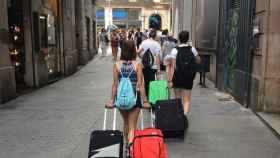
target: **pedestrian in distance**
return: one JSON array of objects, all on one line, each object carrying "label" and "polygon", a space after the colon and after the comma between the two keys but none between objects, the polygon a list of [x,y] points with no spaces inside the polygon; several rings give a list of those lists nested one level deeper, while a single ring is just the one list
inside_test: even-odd
[{"label": "pedestrian in distance", "polygon": [[131,28],[128,33],[128,40],[135,40],[133,39],[134,37],[134,30],[135,29]]},{"label": "pedestrian in distance", "polygon": [[160,40],[161,46],[162,46],[164,42],[168,39],[168,29],[166,29],[162,31],[162,36],[161,34]]},{"label": "pedestrian in distance", "polygon": [[180,45],[172,50],[172,51],[168,58],[171,60],[171,71],[168,72],[168,78],[169,88],[174,87],[175,97],[178,98],[182,99],[184,113],[187,117],[188,112],[189,112],[191,96],[191,91],[193,87],[193,81],[195,77],[196,72],[195,67],[196,67],[196,63],[200,63],[201,59],[196,49],[190,45],[188,44],[189,36],[189,32],[187,31],[183,31],[179,33],[179,37]]},{"label": "pedestrian in distance", "polygon": [[143,72],[145,83],[145,88],[147,97],[149,94],[149,84],[150,82],[155,80],[156,78],[156,74],[159,74],[160,72],[160,61],[161,47],[159,43],[155,40],[157,35],[155,30],[151,30],[149,34],[149,38],[143,41],[139,47],[139,48],[137,51],[142,61],[143,68]]},{"label": "pedestrian in distance", "polygon": [[175,39],[171,36],[169,36],[168,31],[167,29],[162,32],[161,43],[162,50],[161,59],[161,69],[162,71],[166,71],[170,70],[170,62],[167,61],[169,60],[165,60],[165,57],[168,55],[170,55],[172,50],[176,47],[177,43],[176,39]]},{"label": "pedestrian in distance", "polygon": [[116,61],[117,60],[117,56],[119,44],[119,38],[117,32],[117,30],[113,30],[112,34],[111,35],[111,46],[112,50],[113,60]]},{"label": "pedestrian in distance", "polygon": [[125,40],[126,40],[126,32],[124,30],[120,30],[119,36],[120,38],[119,42],[121,50],[123,49],[123,45]]},{"label": "pedestrian in distance", "polygon": [[142,41],[148,39],[148,34],[149,34],[147,29],[145,29],[143,33],[143,37]]},{"label": "pedestrian in distance", "polygon": [[108,44],[109,44],[109,40],[108,35],[105,28],[103,28],[102,27],[101,32],[99,35],[99,42],[101,50],[102,57],[106,56],[107,52]]},{"label": "pedestrian in distance", "polygon": [[143,35],[143,34],[140,30],[140,28],[137,28],[137,32],[135,33],[134,37],[136,44],[137,49],[139,49],[140,44],[142,43]]},{"label": "pedestrian in distance", "polygon": [[[125,138],[126,143],[127,141],[127,150],[129,150],[129,147],[133,141],[134,135],[134,131],[137,126],[137,122],[140,110],[142,106],[142,100],[144,107],[149,108],[150,106],[145,93],[144,83],[143,78],[142,67],[141,63],[137,62],[136,59],[137,55],[134,41],[125,41],[123,47],[121,55],[120,60],[115,63],[113,69],[113,82],[112,89],[111,98],[106,105],[107,107],[111,108],[115,105],[119,109],[122,116],[124,122],[123,131]],[[124,107],[128,107],[128,105],[118,105],[122,100],[122,98],[118,98],[118,96],[122,95],[121,93],[125,94],[129,93],[129,87],[124,88],[121,86],[123,79],[128,79],[131,84],[133,90],[130,95],[134,95],[136,97],[135,100],[134,105],[129,106],[129,108],[122,108]],[[125,92],[121,90],[128,90]],[[124,100],[128,100],[127,98]]]}]

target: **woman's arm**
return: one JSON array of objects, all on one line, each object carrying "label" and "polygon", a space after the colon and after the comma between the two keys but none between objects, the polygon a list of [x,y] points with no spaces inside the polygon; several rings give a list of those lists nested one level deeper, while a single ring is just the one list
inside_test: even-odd
[{"label": "woman's arm", "polygon": [[202,61],[198,52],[196,49],[197,48],[192,47],[192,51],[195,57],[195,62],[198,64],[200,64]]},{"label": "woman's arm", "polygon": [[176,59],[169,59],[170,61],[170,65],[167,76],[168,82],[169,87],[172,88],[173,85],[172,82],[173,77],[175,69],[176,61]]},{"label": "woman's arm", "polygon": [[115,64],[113,68],[113,82],[111,92],[111,98],[107,104],[105,105],[108,107],[112,107],[114,106],[114,102],[116,97],[118,85],[119,76],[118,75],[118,71],[117,64]]},{"label": "woman's arm", "polygon": [[158,69],[158,73],[160,71],[160,67],[161,61],[160,54],[157,54],[156,57],[156,64]]},{"label": "woman's arm", "polygon": [[200,56],[199,53],[196,57],[195,55],[195,62],[198,64],[200,64],[202,61]]}]

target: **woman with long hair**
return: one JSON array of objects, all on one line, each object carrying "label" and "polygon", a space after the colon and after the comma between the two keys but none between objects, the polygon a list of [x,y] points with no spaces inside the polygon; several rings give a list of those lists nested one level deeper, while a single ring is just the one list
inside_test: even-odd
[{"label": "woman with long hair", "polygon": [[142,98],[144,105],[144,107],[150,107],[145,92],[144,83],[143,78],[142,67],[141,63],[137,62],[136,59],[137,55],[136,54],[136,50],[134,41],[124,41],[123,48],[121,55],[120,60],[115,63],[113,69],[113,82],[112,89],[111,98],[106,105],[106,106],[110,108],[114,107],[115,101],[117,94],[119,82],[122,77],[128,77],[130,80],[132,84],[135,93],[137,97],[136,105],[131,109],[127,110],[123,110],[121,109],[119,110],[122,116],[124,123],[123,130],[128,149],[130,144],[132,143],[134,136],[134,130],[136,129],[137,123],[142,101],[141,100]]}]

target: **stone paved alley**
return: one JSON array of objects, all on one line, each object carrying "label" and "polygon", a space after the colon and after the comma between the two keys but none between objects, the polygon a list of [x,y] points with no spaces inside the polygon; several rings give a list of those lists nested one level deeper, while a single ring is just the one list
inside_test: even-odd
[{"label": "stone paved alley", "polygon": [[[103,117],[104,103],[109,96],[112,79],[112,63],[110,57],[102,58],[96,57],[93,61],[72,76],[18,98],[1,106],[0,111],[0,158],[86,158],[88,150],[89,136],[91,131],[97,129],[101,129]],[[280,158],[280,142],[264,124],[251,111],[244,108],[233,100],[223,100],[224,95],[216,90],[210,82],[208,82],[208,89],[203,89],[196,85],[193,92],[192,105],[190,115],[190,127],[186,138],[184,142],[176,141],[168,141],[168,145],[170,158]],[[118,129],[122,125],[118,123]]]}]

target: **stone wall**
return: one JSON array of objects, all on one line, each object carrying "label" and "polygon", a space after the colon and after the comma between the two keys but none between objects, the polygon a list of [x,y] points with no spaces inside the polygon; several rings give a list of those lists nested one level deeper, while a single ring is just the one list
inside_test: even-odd
[{"label": "stone wall", "polygon": [[[48,66],[44,55],[37,50],[35,50],[34,44],[36,39],[35,38],[34,18],[33,14],[34,12],[50,14],[50,8],[54,9],[54,15],[56,15],[56,44],[60,46],[56,47],[58,53],[57,57],[59,61],[58,68],[61,74],[58,75],[59,78],[62,75],[70,75],[77,71],[78,64],[86,64],[96,53],[96,33],[94,24],[95,16],[94,6],[91,0],[26,0],[23,4],[23,17],[25,49],[25,71],[24,78],[25,82],[28,87],[40,87],[49,83],[50,81]],[[8,36],[8,23],[7,0],[1,0],[0,3],[1,10],[0,11],[0,76],[0,103],[7,101],[16,96],[16,89],[15,72],[14,68],[11,64],[8,48],[8,38],[4,38],[4,35]],[[86,28],[86,16],[89,20],[89,35],[87,35]],[[58,4],[58,8],[56,8],[56,1]],[[89,37],[89,42],[87,41],[87,37]],[[76,5],[78,8],[74,9]]]},{"label": "stone wall", "polygon": [[[93,56],[93,54],[97,52],[96,51],[94,47],[93,38],[94,38],[93,33],[93,26],[92,28],[94,18],[92,16],[93,9],[92,0],[78,0],[80,1],[75,1],[75,7],[76,19],[75,17],[76,23],[76,39],[77,37],[76,47],[78,51],[79,60],[79,64],[83,65],[87,63]],[[88,34],[88,27],[89,29],[89,36]],[[87,38],[89,37],[89,41]]]},{"label": "stone wall", "polygon": [[264,85],[264,101],[263,99],[264,106],[264,110],[270,112],[278,112],[280,113],[280,62],[280,43],[279,45],[280,39],[280,1],[278,0],[270,0],[269,9],[268,25],[267,40],[268,48],[266,53],[266,57]]},{"label": "stone wall", "polygon": [[75,0],[63,0],[62,3],[62,8],[63,6],[62,13],[63,21],[62,25],[63,29],[63,48],[65,60],[65,75],[70,75],[77,71],[78,63],[78,56],[76,47],[76,43],[75,28],[76,30],[75,21]]},{"label": "stone wall", "polygon": [[280,23],[278,19],[280,18],[280,0],[257,0],[256,7],[256,13],[260,28],[260,33],[257,37],[256,44],[257,42],[257,48],[253,54],[252,68],[251,83],[251,91],[250,100],[252,108],[256,110],[261,111],[280,113],[280,56],[280,47],[279,43],[280,39]]},{"label": "stone wall", "polygon": [[[8,26],[7,9],[6,7],[2,7],[0,11],[0,103],[7,101],[15,97],[16,96],[16,92],[15,77],[14,69],[11,65],[9,54],[7,37]],[[7,6],[7,1],[5,0],[1,0],[0,2],[0,6]]]}]

